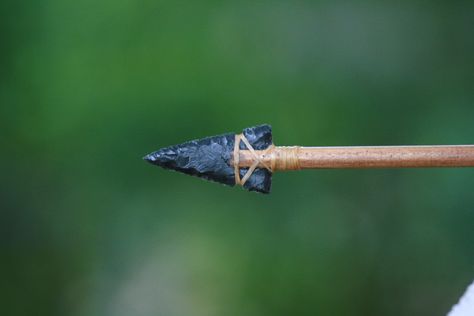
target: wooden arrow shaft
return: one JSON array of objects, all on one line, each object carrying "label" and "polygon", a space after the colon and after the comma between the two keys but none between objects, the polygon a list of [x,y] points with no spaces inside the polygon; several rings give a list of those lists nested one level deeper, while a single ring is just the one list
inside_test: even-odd
[{"label": "wooden arrow shaft", "polygon": [[474,167],[474,145],[457,145],[453,146],[391,146],[367,147],[276,147],[268,151],[259,151],[239,150],[239,167],[249,167],[256,161],[255,152],[260,162],[259,167],[269,166],[273,171],[307,169],[342,168],[408,168],[431,167]]}]

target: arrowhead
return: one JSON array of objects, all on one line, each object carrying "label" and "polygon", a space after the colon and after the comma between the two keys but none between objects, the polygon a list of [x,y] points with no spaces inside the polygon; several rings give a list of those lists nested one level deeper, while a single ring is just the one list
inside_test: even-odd
[{"label": "arrowhead", "polygon": [[[230,162],[233,155],[235,138],[235,134],[225,134],[191,141],[185,143],[164,148],[146,155],[143,159],[153,164],[164,168],[173,170],[231,186],[235,186],[234,168]],[[259,150],[265,149],[272,144],[271,128],[268,124],[245,129],[244,134],[254,149]],[[254,171],[252,175],[244,185],[246,189],[263,193],[269,193],[271,185],[271,174],[268,170],[259,168]],[[241,178],[246,172],[247,168],[240,168]],[[240,149],[246,149],[245,145],[241,142]]]}]

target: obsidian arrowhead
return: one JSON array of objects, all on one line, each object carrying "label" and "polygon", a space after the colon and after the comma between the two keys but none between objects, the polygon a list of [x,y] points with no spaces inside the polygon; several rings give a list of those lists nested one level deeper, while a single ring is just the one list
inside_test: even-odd
[{"label": "obsidian arrowhead", "polygon": [[[172,146],[166,147],[146,155],[143,159],[153,164],[164,168],[173,170],[231,186],[235,185],[234,167],[230,164],[233,157],[235,138],[235,134],[224,134],[216,136],[195,140]],[[263,150],[272,145],[272,133],[270,125],[258,125],[260,126],[250,127],[243,130],[244,135],[255,150]],[[257,168],[244,185],[245,189],[262,193],[270,193],[272,172],[264,168]],[[248,168],[240,168],[240,176],[243,177],[246,173]],[[245,145],[242,141],[239,148],[243,150],[247,149]]]}]

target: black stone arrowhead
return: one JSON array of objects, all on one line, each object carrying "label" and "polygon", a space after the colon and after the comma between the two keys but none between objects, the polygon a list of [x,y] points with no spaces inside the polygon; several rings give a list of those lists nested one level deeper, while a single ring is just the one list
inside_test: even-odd
[{"label": "black stone arrowhead", "polygon": [[[155,165],[161,166],[166,169],[170,169],[231,186],[235,185],[234,167],[230,163],[233,154],[235,138],[235,134],[225,134],[191,141],[185,143],[164,148],[146,155],[143,159]],[[271,126],[267,125],[261,125],[244,129],[243,133],[248,140],[251,146],[256,150],[263,150],[269,147],[272,143],[272,135]],[[243,186],[248,190],[263,193],[269,193],[271,188],[271,179],[272,173],[264,168],[257,168]],[[249,168],[240,168],[240,177],[244,176]],[[245,150],[246,146],[241,142],[240,149]]]}]

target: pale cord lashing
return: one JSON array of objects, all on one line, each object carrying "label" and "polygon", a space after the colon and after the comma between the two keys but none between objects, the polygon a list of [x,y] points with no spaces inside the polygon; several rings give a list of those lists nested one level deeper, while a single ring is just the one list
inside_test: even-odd
[{"label": "pale cord lashing", "polygon": [[[251,176],[255,169],[260,165],[264,167],[272,173],[272,168],[265,164],[257,154],[247,139],[243,134],[235,134],[234,155],[233,160],[234,166],[234,170],[235,180],[236,184],[239,184],[243,186],[246,182]],[[243,178],[240,178],[240,174],[239,161],[240,157],[239,152],[240,148],[240,144],[241,140],[252,154],[255,160],[246,173]],[[265,150],[264,155],[272,151],[274,147],[273,143]]]},{"label": "pale cord lashing", "polygon": [[278,146],[275,152],[271,157],[271,166],[272,170],[286,171],[289,170],[300,170],[299,159],[299,151],[300,147],[298,146],[286,147],[288,146]]}]

